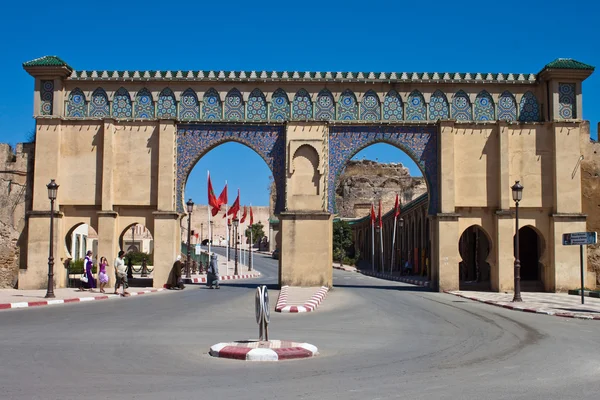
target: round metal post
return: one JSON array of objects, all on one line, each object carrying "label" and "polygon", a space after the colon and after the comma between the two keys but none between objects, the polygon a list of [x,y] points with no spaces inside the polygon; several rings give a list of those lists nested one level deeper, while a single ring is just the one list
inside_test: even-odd
[{"label": "round metal post", "polygon": [[54,275],[53,270],[54,265],[53,248],[53,236],[54,202],[57,196],[57,192],[59,185],[58,186],[53,178],[47,186],[48,192],[48,196],[51,202],[50,207],[50,235],[49,246],[48,269],[48,273],[47,292],[44,298],[55,298],[54,289],[54,284],[53,279]]},{"label": "round metal post", "polygon": [[235,234],[235,247],[234,266],[234,275],[238,275],[238,222],[235,218],[233,222]]},{"label": "round metal post", "polygon": [[516,219],[515,217],[516,224],[515,249],[514,275],[514,295],[513,302],[521,302],[522,300],[521,296],[520,279],[520,272],[521,264],[520,266],[519,241],[519,203],[517,200],[516,205]]}]

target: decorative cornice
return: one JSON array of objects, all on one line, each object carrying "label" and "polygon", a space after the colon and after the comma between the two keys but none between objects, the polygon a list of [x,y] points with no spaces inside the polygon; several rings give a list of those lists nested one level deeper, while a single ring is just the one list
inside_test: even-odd
[{"label": "decorative cornice", "polygon": [[573,213],[554,213],[549,215],[555,220],[567,221],[578,222],[585,222],[587,218],[587,214]]},{"label": "decorative cornice", "polygon": [[[30,218],[49,218],[51,214],[50,210],[31,210],[26,213],[26,216]],[[54,218],[62,218],[64,215],[64,213],[60,211],[56,210],[54,212]]]}]

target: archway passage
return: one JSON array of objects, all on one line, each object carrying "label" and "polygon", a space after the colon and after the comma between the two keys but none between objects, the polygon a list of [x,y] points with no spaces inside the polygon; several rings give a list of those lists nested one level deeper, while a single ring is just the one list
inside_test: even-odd
[{"label": "archway passage", "polygon": [[462,259],[459,265],[459,284],[460,290],[490,290],[490,265],[486,262],[491,250],[491,244],[486,234],[480,226],[475,225],[466,229],[461,236],[459,240],[459,252]]},{"label": "archway passage", "polygon": [[541,281],[540,257],[541,255],[541,241],[539,236],[535,229],[529,226],[526,226],[519,229],[519,259],[521,266],[520,276],[522,281]]},{"label": "archway passage", "polygon": [[98,239],[98,235],[95,229],[90,225],[83,223],[79,223],[70,228],[65,236],[65,242],[66,258],[74,261],[83,259],[86,255],[86,251],[92,250],[94,261],[97,257]]}]

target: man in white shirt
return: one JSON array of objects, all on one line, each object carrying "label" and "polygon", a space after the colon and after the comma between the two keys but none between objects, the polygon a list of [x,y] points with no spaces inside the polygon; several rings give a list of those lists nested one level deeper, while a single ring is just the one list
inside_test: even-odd
[{"label": "man in white shirt", "polygon": [[123,285],[123,290],[122,295],[125,296],[130,294],[126,290],[128,286],[127,273],[127,268],[124,261],[124,257],[125,251],[119,251],[118,255],[114,262],[115,274],[116,278],[115,281],[115,289],[114,294],[118,294],[118,290],[121,284]]}]

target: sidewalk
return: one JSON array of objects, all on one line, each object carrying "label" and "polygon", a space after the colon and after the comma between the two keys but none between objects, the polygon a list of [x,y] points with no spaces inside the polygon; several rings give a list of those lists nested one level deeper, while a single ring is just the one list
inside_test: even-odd
[{"label": "sidewalk", "polygon": [[339,264],[334,264],[332,268],[347,271],[360,273],[364,275],[376,277],[382,279],[397,281],[411,284],[423,287],[431,287],[431,284],[427,277],[419,276],[412,276],[400,275],[400,271],[394,271],[391,273],[387,272],[387,273],[374,272],[371,270],[363,268],[361,269],[351,266],[346,266],[340,267]]},{"label": "sidewalk", "polygon": [[[235,269],[235,261],[231,260],[228,262],[225,257],[219,257],[218,261],[219,281],[242,279],[250,279],[259,277],[262,274],[256,270],[248,271],[248,266],[238,261],[238,274],[234,275]],[[204,273],[200,274],[191,274],[191,278],[186,278],[184,272],[182,277],[184,284],[206,283],[206,268],[209,266],[204,266],[203,269]]]}]

